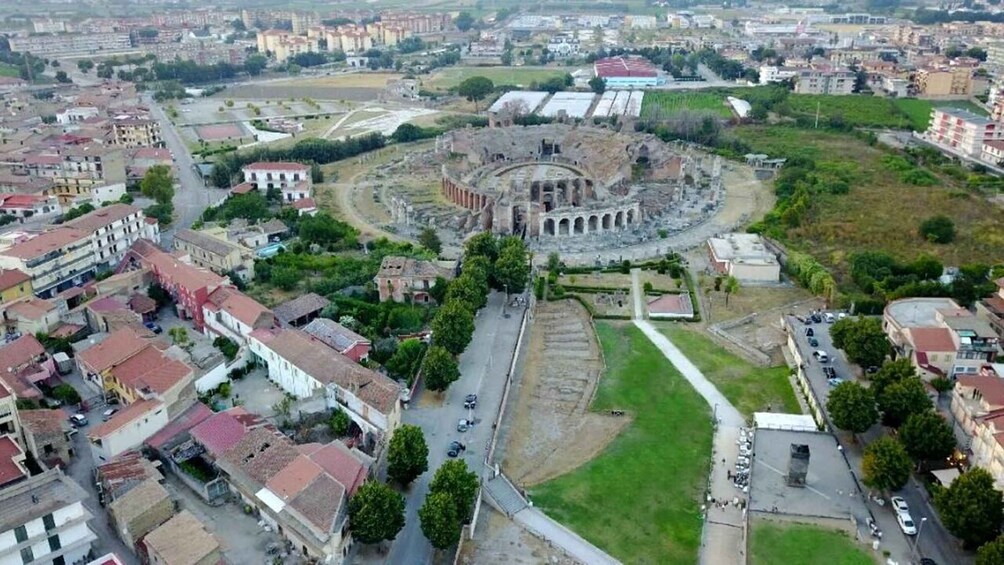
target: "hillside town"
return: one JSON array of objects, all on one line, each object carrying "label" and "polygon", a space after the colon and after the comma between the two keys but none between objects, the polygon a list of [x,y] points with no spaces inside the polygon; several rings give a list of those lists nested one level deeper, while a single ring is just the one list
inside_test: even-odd
[{"label": "hillside town", "polygon": [[549,563],[1004,565],[1004,10],[995,2],[698,3],[673,1],[440,3],[217,2],[41,2],[0,8],[0,564],[105,565]]}]

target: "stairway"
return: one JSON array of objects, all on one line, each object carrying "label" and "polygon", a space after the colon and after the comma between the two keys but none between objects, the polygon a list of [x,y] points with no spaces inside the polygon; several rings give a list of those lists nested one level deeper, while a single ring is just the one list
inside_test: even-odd
[{"label": "stairway", "polygon": [[507,516],[511,517],[528,506],[526,501],[515,488],[503,475],[499,474],[484,483],[484,491],[499,507]]}]

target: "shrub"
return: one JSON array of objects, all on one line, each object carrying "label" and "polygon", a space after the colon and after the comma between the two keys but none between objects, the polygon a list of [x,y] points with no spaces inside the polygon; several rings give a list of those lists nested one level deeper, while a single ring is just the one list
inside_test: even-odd
[{"label": "shrub", "polygon": [[924,220],[919,227],[919,232],[920,236],[933,243],[946,244],[952,242],[955,236],[955,231],[954,222],[946,216],[942,215],[937,215]]}]

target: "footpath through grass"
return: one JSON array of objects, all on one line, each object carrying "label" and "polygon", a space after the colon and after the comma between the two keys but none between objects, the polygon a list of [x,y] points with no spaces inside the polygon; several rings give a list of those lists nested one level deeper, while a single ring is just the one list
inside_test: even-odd
[{"label": "footpath through grass", "polygon": [[750,565],[814,565],[818,564],[837,565],[874,565],[875,561],[870,556],[865,549],[855,544],[847,533],[808,525],[786,525],[768,522],[760,522],[753,525],[751,537],[751,546]]},{"label": "footpath through grass", "polygon": [[550,516],[625,563],[640,564],[692,564],[698,562],[702,525],[699,504],[707,478],[712,442],[711,409],[652,343],[634,325],[597,322],[598,336],[603,348],[607,369],[600,381],[592,409],[598,413],[621,408],[633,417],[633,423],[598,457],[572,472],[542,484],[532,490],[533,502]]},{"label": "footpath through grass", "polygon": [[769,404],[773,411],[798,414],[802,411],[789,381],[790,370],[787,366],[759,367],[732,353],[696,331],[685,329],[678,324],[657,324],[661,332],[671,340],[733,404],[745,416],[750,416],[753,412],[765,411]]}]

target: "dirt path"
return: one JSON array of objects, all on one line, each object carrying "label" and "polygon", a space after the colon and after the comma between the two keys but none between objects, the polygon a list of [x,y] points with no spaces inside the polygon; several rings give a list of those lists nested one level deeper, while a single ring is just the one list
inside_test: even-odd
[{"label": "dirt path", "polygon": [[518,486],[531,486],[571,471],[596,456],[630,423],[630,418],[605,416],[588,411],[604,367],[601,350],[586,310],[576,301],[567,300],[554,302],[539,302],[530,336],[530,345],[503,462],[504,471]]}]

